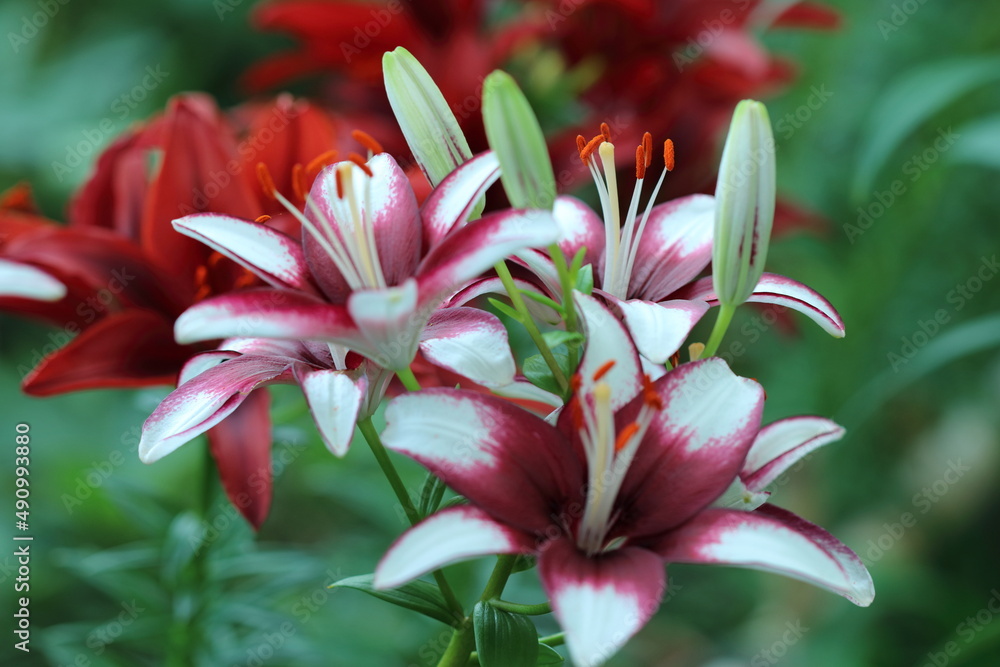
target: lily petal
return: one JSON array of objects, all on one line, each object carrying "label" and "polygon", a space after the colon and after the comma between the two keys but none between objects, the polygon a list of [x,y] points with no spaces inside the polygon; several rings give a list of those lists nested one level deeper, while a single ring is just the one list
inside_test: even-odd
[{"label": "lily petal", "polygon": [[777,421],[761,429],[748,454],[740,475],[749,490],[761,491],[791,466],[819,447],[841,439],[845,432],[844,428],[830,420],[811,416],[800,416]]},{"label": "lily petal", "polygon": [[[776,274],[764,273],[747,302],[753,302],[775,304],[796,310],[806,315],[832,336],[840,338],[845,335],[844,323],[838,312],[825,298],[805,285],[786,277]],[[678,298],[707,301],[712,307],[718,304],[718,299],[714,291],[711,277],[697,281],[673,295]]]},{"label": "lily petal", "polygon": [[663,561],[656,553],[637,547],[626,547],[588,558],[567,540],[555,540],[540,555],[538,565],[543,586],[552,603],[553,610],[566,636],[566,643],[574,665],[581,667],[596,667],[611,658],[656,612],[665,591],[666,577]]},{"label": "lily petal", "polygon": [[[722,495],[737,475],[759,428],[764,399],[762,388],[754,381],[735,376],[722,359],[715,358],[681,365],[653,384],[664,408],[655,414],[623,484],[619,502],[630,509],[621,528],[624,534],[638,537],[660,533],[684,522]],[[634,421],[640,406],[639,399],[615,417],[619,429]]]},{"label": "lily petal", "polygon": [[514,382],[516,367],[510,348],[506,329],[497,317],[487,312],[472,308],[461,307],[437,310],[432,317],[422,335],[420,350],[429,361],[468,378],[486,387],[503,387]]},{"label": "lily petal", "polygon": [[186,343],[234,337],[248,337],[325,340],[353,344],[360,335],[345,306],[332,305],[306,294],[289,290],[253,289],[223,295],[205,300],[191,307],[176,320],[174,330],[177,342]]},{"label": "lily petal", "polygon": [[488,189],[500,177],[500,168],[496,155],[491,151],[487,151],[464,163],[445,178],[432,192],[421,209],[425,247],[434,247],[457,226],[463,225],[468,219],[472,211]]},{"label": "lily petal", "polygon": [[656,303],[636,299],[627,301],[616,301],[615,304],[622,314],[629,331],[640,353],[651,362],[662,365],[679,349],[697,323],[709,308],[707,303],[700,301],[674,300]]},{"label": "lily petal", "polygon": [[[570,445],[558,431],[538,417],[499,398],[478,393],[451,389],[428,389],[421,392],[403,395],[391,402],[385,412],[387,425],[382,435],[386,447],[415,459],[456,491],[501,521],[525,530],[541,533],[551,527],[550,508],[566,498],[579,496],[583,481],[582,467]],[[503,480],[503,484],[484,484],[483,479]]]},{"label": "lily petal", "polygon": [[341,457],[345,455],[352,441],[359,413],[367,391],[367,380],[363,375],[354,380],[347,372],[335,370],[301,371],[296,370],[296,376],[305,396],[311,413],[325,445],[334,455]]},{"label": "lily petal", "polygon": [[208,435],[212,455],[217,465],[221,481],[230,501],[255,529],[260,527],[268,514],[272,497],[271,426],[269,411],[270,395],[265,391],[249,393],[245,399],[229,416],[209,430]]},{"label": "lily petal", "polygon": [[251,392],[265,383],[287,380],[290,376],[287,362],[264,357],[245,356],[227,361],[207,370],[176,389],[164,399],[144,424],[138,451],[141,460],[146,463],[155,462],[220,422],[235,411]]},{"label": "lily petal", "polygon": [[631,401],[641,390],[641,364],[632,341],[619,319],[593,297],[576,292],[573,297],[587,334],[587,345],[577,372],[581,382],[582,393],[589,393],[589,386],[595,382],[595,376],[601,372],[600,381],[609,385],[611,389],[611,408],[617,410]]},{"label": "lily petal", "polygon": [[857,555],[825,530],[787,511],[767,504],[752,512],[716,509],[707,510],[677,529],[670,532],[656,545],[655,550],[669,562],[702,563],[732,565],[774,572],[805,581],[837,593],[860,606],[868,606],[874,599],[874,586],[870,575]]},{"label": "lily petal", "polygon": [[61,281],[42,270],[32,266],[16,262],[0,259],[0,296],[7,297],[20,297],[43,301],[57,301],[66,295],[66,287]]},{"label": "lily petal", "polygon": [[582,248],[586,248],[583,265],[597,264],[604,251],[605,245],[605,229],[603,220],[585,203],[573,197],[561,196],[556,199],[553,214],[560,231],[559,246],[566,258],[567,262],[571,262],[576,253]]},{"label": "lily petal", "polygon": [[414,359],[418,346],[420,335],[431,313],[417,313],[418,288],[416,280],[411,278],[398,287],[358,291],[351,295],[347,303],[348,311],[365,340],[363,344],[355,344],[355,349],[385,368],[396,370],[407,367]]},{"label": "lily petal", "polygon": [[653,208],[638,247],[628,295],[650,301],[661,301],[696,277],[708,264],[711,258],[714,223],[715,200],[712,196],[698,194],[669,201]]},{"label": "lily petal", "polygon": [[382,589],[397,587],[426,573],[454,562],[485,555],[500,554],[531,553],[535,542],[531,535],[510,528],[496,521],[481,509],[465,506],[451,508],[438,512],[406,532],[392,545],[375,569],[375,586]]},{"label": "lily petal", "polygon": [[281,232],[264,225],[224,215],[208,213],[192,214],[172,222],[174,227],[180,233],[200,241],[225,256],[235,261],[274,287],[297,289],[309,292],[315,291],[309,279],[309,270],[302,250],[301,243]]}]

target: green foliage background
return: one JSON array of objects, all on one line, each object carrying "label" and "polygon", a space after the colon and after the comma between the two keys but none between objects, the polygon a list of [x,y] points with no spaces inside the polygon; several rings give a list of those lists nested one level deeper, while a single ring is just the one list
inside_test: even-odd
[{"label": "green foliage background", "polygon": [[[845,440],[813,455],[775,490],[774,502],[830,529],[868,561],[876,584],[877,600],[866,610],[794,580],[742,570],[675,565],[667,604],[611,665],[955,666],[1000,665],[1000,621],[987,604],[1000,598],[1000,468],[1000,280],[993,271],[970,298],[954,295],[1000,252],[1000,86],[1000,32],[995,3],[839,0],[846,24],[838,33],[769,33],[764,41],[799,62],[802,74],[794,86],[768,101],[779,141],[779,189],[830,221],[819,233],[796,233],[774,241],[769,268],[811,285],[835,303],[847,323],[848,338],[836,341],[798,317],[799,336],[761,322],[759,311],[740,312],[725,344],[744,343],[735,370],[760,380],[769,392],[766,421],[804,412],[834,417],[849,429]],[[275,432],[277,475],[273,513],[255,539],[212,486],[203,485],[204,443],[200,440],[149,468],[136,459],[138,427],[167,390],[90,392],[41,400],[19,394],[19,369],[54,338],[46,328],[2,317],[0,397],[9,442],[19,421],[32,424],[32,654],[11,651],[5,665],[432,665],[447,641],[447,627],[348,590],[327,591],[331,580],[367,572],[405,526],[366,447],[336,461],[319,445],[292,389],[275,391],[278,412],[287,415]],[[228,0],[221,22],[216,4],[203,0],[150,3],[69,1],[26,45],[0,44],[0,187],[30,179],[45,212],[59,219],[68,195],[88,173],[85,166],[57,179],[50,164],[107,116],[114,119],[115,133],[158,110],[172,93],[208,89],[225,105],[241,100],[235,81],[247,65],[285,41],[251,32],[246,19],[250,3]],[[157,63],[170,76],[122,119],[112,103]],[[492,566],[483,560],[454,568],[460,596],[471,602]],[[19,31],[39,3],[19,0],[0,4],[2,35]],[[505,598],[529,602],[541,599],[534,572],[514,575]],[[13,558],[5,547],[0,553],[3,609],[12,608]],[[210,511],[209,547],[195,553],[204,508]],[[958,134],[947,150],[933,147],[941,131]],[[13,499],[12,472],[0,479],[1,496]],[[408,461],[399,464],[417,487],[422,473]],[[7,615],[1,656],[9,654],[11,618]],[[825,103],[808,106],[817,89],[831,94]],[[940,323],[936,335],[919,335],[935,317]],[[906,189],[885,207],[895,180]],[[956,479],[946,472],[961,465],[970,468]],[[2,465],[13,471],[12,446]],[[557,629],[544,617],[541,633]],[[916,525],[900,524],[908,512]]]}]

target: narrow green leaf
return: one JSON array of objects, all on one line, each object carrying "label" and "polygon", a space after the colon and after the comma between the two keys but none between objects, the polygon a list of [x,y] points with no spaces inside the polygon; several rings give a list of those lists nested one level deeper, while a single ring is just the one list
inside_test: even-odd
[{"label": "narrow green leaf", "polygon": [[398,588],[386,590],[376,589],[373,584],[374,574],[367,574],[347,578],[331,584],[330,588],[348,588],[364,592],[372,596],[400,607],[412,610],[439,621],[451,626],[456,620],[448,608],[438,588],[434,585],[424,581],[416,580]]},{"label": "narrow green leaf", "polygon": [[507,304],[494,298],[489,298],[488,301],[496,310],[517,322],[523,324],[524,322],[520,313]]},{"label": "narrow green leaf", "polygon": [[594,285],[592,265],[588,264],[580,268],[576,274],[576,278],[575,289],[580,292],[586,295],[592,294]]},{"label": "narrow green leaf", "polygon": [[542,334],[543,338],[549,344],[550,348],[554,348],[560,345],[569,345],[575,343],[582,343],[585,339],[584,335],[578,332],[558,331],[550,331]]},{"label": "narrow green leaf", "polygon": [[478,602],[474,610],[473,620],[478,657],[481,667],[534,667],[538,658],[539,648],[537,632],[531,620],[524,616],[500,610],[484,602]]},{"label": "narrow green leaf", "polygon": [[431,77],[415,57],[402,46],[383,55],[383,68],[386,91],[391,106],[406,140],[416,160],[432,185],[436,186],[452,171],[472,157],[472,153],[462,130],[450,107]]},{"label": "narrow green leaf", "polygon": [[975,121],[959,129],[956,134],[961,140],[948,153],[949,160],[954,163],[962,163],[1000,169],[1000,115],[992,115]]},{"label": "narrow green leaf", "polygon": [[561,314],[564,312],[562,305],[543,295],[529,290],[523,290],[522,295],[527,298],[529,298]]},{"label": "narrow green leaf", "polygon": [[512,77],[503,71],[497,70],[486,77],[483,89],[483,120],[490,147],[496,154],[501,166],[501,179],[509,200],[514,208],[529,208],[552,209],[556,196],[556,181],[544,136],[538,121],[527,99]]},{"label": "narrow green leaf", "polygon": [[421,491],[420,501],[417,509],[421,517],[426,517],[435,512],[440,505],[446,486],[442,480],[432,473],[428,473],[423,484]]},{"label": "narrow green leaf", "polygon": [[[533,384],[544,390],[557,395],[561,395],[561,389],[552,374],[551,370],[540,353],[526,358],[522,367],[522,371],[526,379]],[[569,365],[569,360],[566,354],[553,351],[553,355],[560,368],[565,370]]]},{"label": "narrow green leaf", "polygon": [[555,665],[560,665],[564,663],[564,658],[553,648],[544,644],[539,644],[539,652],[537,660],[535,664],[539,667]]}]

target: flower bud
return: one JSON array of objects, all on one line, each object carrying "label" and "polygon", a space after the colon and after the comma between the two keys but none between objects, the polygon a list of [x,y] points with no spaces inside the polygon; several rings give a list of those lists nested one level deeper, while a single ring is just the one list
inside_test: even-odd
[{"label": "flower bud", "polygon": [[759,281],[763,272],[772,228],[775,206],[775,143],[766,106],[754,100],[744,100],[737,105],[723,151],[716,191],[716,206],[713,251],[713,288],[722,305],[734,307],[746,301]]},{"label": "flower bud", "polygon": [[501,166],[501,180],[511,205],[516,208],[551,209],[554,205],[556,194],[555,177],[545,140],[537,119],[526,97],[511,76],[499,70],[491,73],[485,80],[483,90],[483,119],[490,147],[496,155]]},{"label": "flower bud", "polygon": [[432,185],[436,186],[450,173],[472,157],[469,145],[451,109],[431,77],[415,57],[404,48],[399,47],[383,55],[383,69],[386,92],[395,116],[406,140],[418,164]]}]

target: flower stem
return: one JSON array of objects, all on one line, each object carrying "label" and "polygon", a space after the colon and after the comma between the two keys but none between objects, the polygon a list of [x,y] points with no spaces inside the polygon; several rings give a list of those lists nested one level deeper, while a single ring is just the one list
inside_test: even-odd
[{"label": "flower stem", "polygon": [[571,279],[570,271],[567,265],[566,258],[558,244],[553,243],[549,249],[549,253],[556,267],[563,293],[562,296],[563,306],[567,331],[576,331],[577,326],[576,321],[575,305],[573,299],[573,286]]},{"label": "flower stem", "polygon": [[562,632],[540,638],[539,643],[552,647],[561,645],[565,643],[565,634]]},{"label": "flower stem", "polygon": [[407,391],[420,391],[422,387],[421,386],[415,375],[410,367],[407,367],[396,371],[397,375]]},{"label": "flower stem", "polygon": [[508,602],[497,598],[489,600],[489,604],[496,608],[513,613],[531,616],[538,615],[543,615],[551,613],[551,606],[549,602],[530,605]]},{"label": "flower stem", "polygon": [[[405,513],[410,524],[414,526],[420,519],[419,514],[414,506],[405,486],[380,439],[370,416],[358,422],[358,427],[387,479]],[[436,582],[449,608],[455,615],[457,619],[464,618],[464,610],[462,606],[444,575],[440,570],[435,570],[433,574]]]},{"label": "flower stem", "polygon": [[714,355],[718,349],[735,313],[736,307],[728,304],[721,304],[719,310],[717,318],[709,339],[703,352],[700,358],[706,358]]},{"label": "flower stem", "polygon": [[495,267],[514,308],[522,316],[522,322],[546,363],[549,367],[562,393],[566,392],[569,386],[568,381],[548,345],[542,336],[527,308],[523,298],[515,284],[508,268],[504,262],[498,262]]}]

